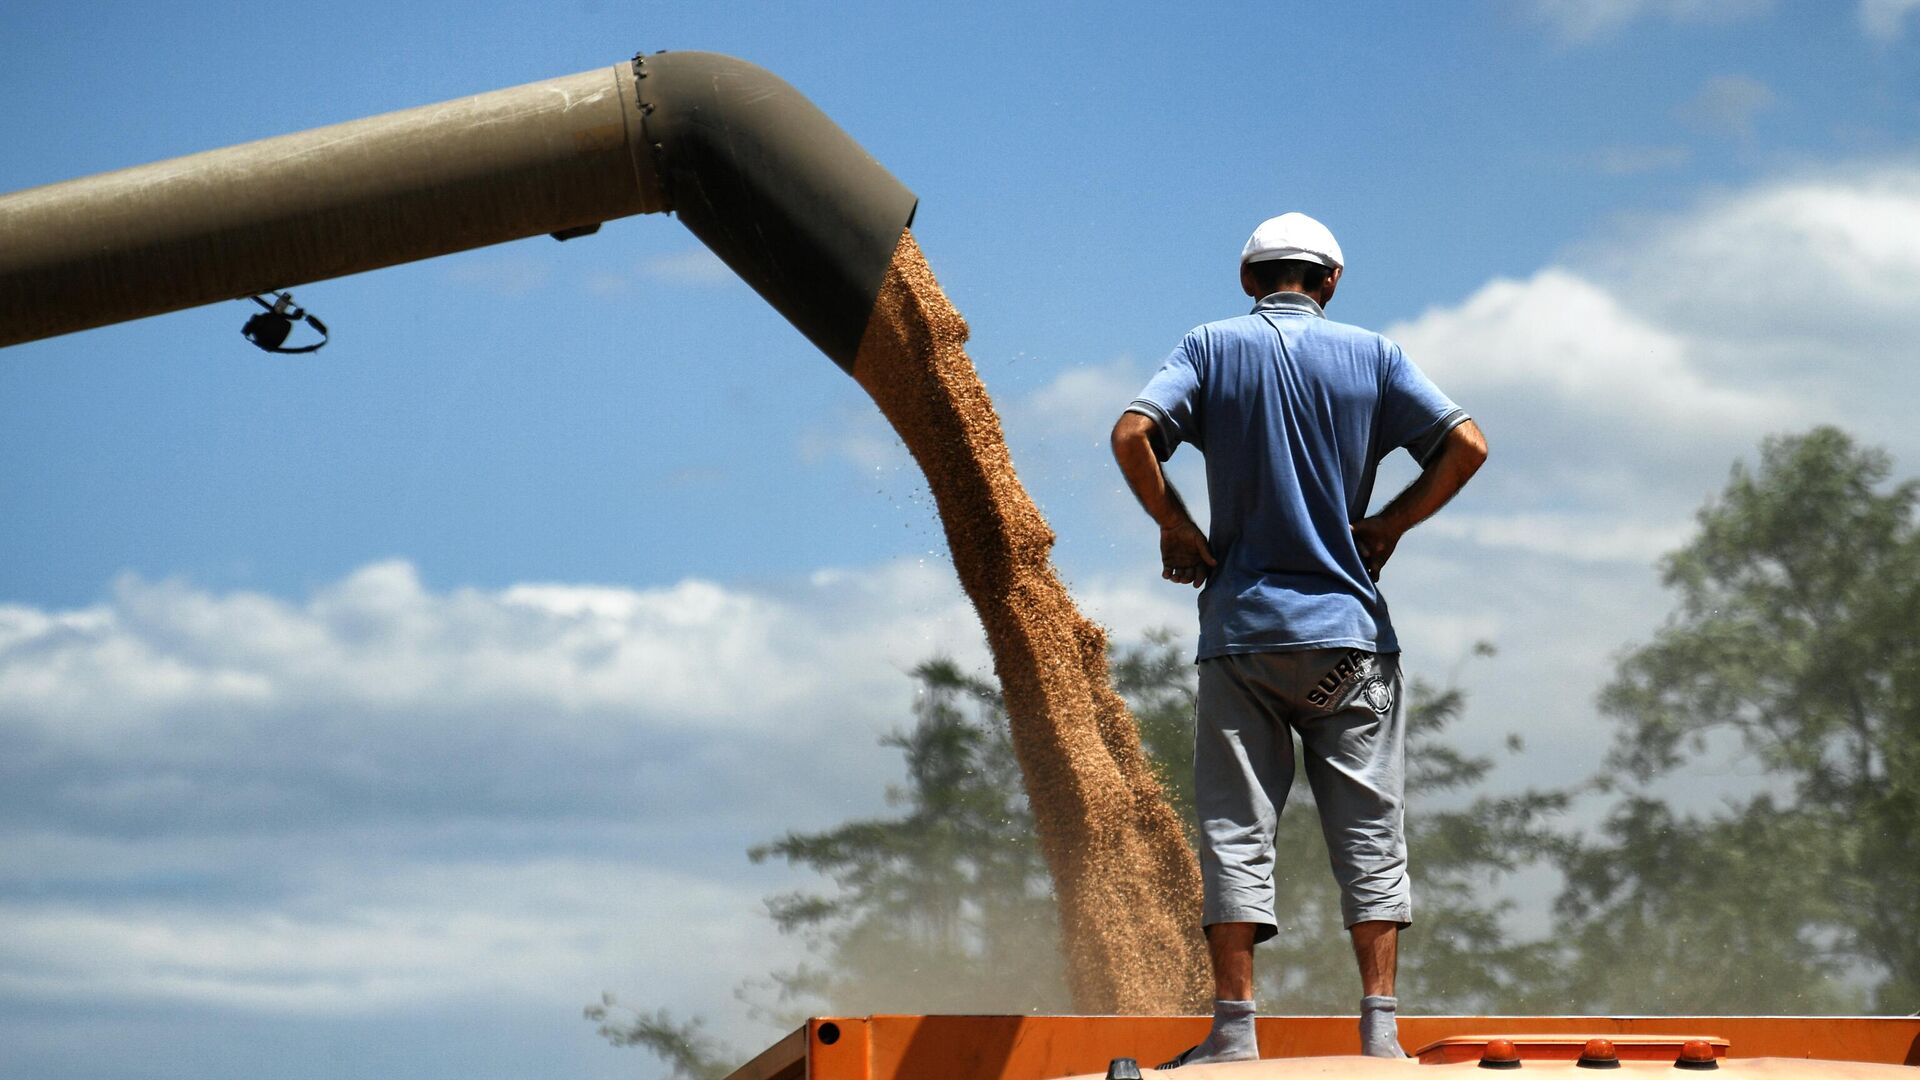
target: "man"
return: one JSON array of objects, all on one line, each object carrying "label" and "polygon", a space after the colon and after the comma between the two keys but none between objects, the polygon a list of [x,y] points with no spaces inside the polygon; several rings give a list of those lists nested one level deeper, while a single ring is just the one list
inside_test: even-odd
[{"label": "man", "polygon": [[[1377,580],[1403,534],[1438,510],[1466,483],[1487,455],[1479,428],[1385,337],[1323,317],[1345,269],[1340,247],[1323,224],[1293,212],[1261,223],[1242,250],[1240,285],[1257,303],[1250,315],[1202,325],[1189,333],[1113,428],[1112,449],[1129,485],[1159,527],[1163,579],[1201,588],[1195,768],[1206,930],[1215,983],[1215,1022],[1206,1040],[1160,1068],[1255,1058],[1252,947],[1277,933],[1273,885],[1275,825],[1294,776],[1292,732],[1299,734],[1362,980],[1361,1050],[1372,1056],[1405,1057],[1397,1038],[1395,986],[1398,932],[1412,920],[1403,816],[1403,742],[1399,648]],[[1201,532],[1160,467],[1182,442],[1196,446],[1206,459],[1211,533]],[[1366,516],[1379,460],[1404,446],[1424,468],[1420,476],[1376,515]]]}]

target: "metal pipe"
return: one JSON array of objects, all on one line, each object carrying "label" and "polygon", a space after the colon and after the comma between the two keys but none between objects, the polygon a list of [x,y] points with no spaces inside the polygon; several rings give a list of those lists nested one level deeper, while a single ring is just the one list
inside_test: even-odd
[{"label": "metal pipe", "polygon": [[913,216],[915,197],[806,99],[762,68],[713,53],[662,53],[612,67],[0,196],[0,347],[545,233],[581,235],[602,221],[639,213],[675,210],[692,230],[836,362],[848,368],[894,246]]}]

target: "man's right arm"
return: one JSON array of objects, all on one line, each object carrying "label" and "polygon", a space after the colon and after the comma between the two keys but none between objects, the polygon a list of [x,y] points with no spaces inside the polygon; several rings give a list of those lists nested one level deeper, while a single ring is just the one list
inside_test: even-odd
[{"label": "man's right arm", "polygon": [[1420,476],[1378,513],[1353,523],[1351,528],[1366,568],[1376,581],[1402,535],[1434,514],[1462,489],[1487,458],[1487,445],[1482,432],[1470,418],[1459,423],[1447,433],[1438,452],[1430,459]]},{"label": "man's right arm", "polygon": [[1194,522],[1178,494],[1167,479],[1152,445],[1156,423],[1144,414],[1132,411],[1123,414],[1113,429],[1111,440],[1114,456],[1132,492],[1161,529],[1162,578],[1182,584],[1202,585],[1215,564],[1203,533]]}]

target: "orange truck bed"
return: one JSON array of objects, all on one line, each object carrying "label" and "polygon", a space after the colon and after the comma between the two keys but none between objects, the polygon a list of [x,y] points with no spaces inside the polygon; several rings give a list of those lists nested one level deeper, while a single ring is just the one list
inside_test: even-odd
[{"label": "orange truck bed", "polygon": [[[1133,1057],[1147,1069],[1204,1038],[1210,1021],[1204,1017],[965,1016],[875,1015],[813,1018],[733,1073],[728,1080],[1051,1080],[1081,1074],[1103,1075],[1113,1057]],[[1525,1043],[1528,1035],[1614,1039],[1625,1048],[1653,1036],[1724,1040],[1725,1058],[1806,1058],[1920,1066],[1920,1017],[1554,1017],[1402,1016],[1399,1022],[1402,1043],[1411,1051],[1466,1037],[1509,1036]],[[1318,1058],[1359,1053],[1355,1016],[1285,1017],[1259,1017],[1257,1027],[1263,1058]],[[1433,1064],[1461,1055],[1431,1051],[1426,1056]]]}]

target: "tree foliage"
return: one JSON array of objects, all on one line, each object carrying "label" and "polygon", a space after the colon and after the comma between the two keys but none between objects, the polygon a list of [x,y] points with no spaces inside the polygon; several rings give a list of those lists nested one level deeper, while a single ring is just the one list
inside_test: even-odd
[{"label": "tree foliage", "polygon": [[684,1022],[675,1020],[665,1009],[645,1013],[623,1005],[611,993],[603,993],[599,1002],[583,1009],[584,1018],[597,1023],[596,1032],[617,1047],[637,1046],[647,1049],[669,1067],[669,1076],[677,1080],[721,1080],[733,1071],[728,1051],[703,1030],[703,1022],[697,1018]]},{"label": "tree foliage", "polygon": [[933,659],[916,667],[915,725],[882,739],[905,758],[906,781],[886,792],[895,816],[848,823],[822,833],[789,833],[748,853],[755,862],[775,857],[831,878],[836,888],[829,894],[796,892],[770,898],[769,911],[780,930],[806,939],[819,963],[772,976],[780,994],[776,1009],[817,1005],[843,1012],[1059,1011],[1067,1006],[1067,991],[1060,963],[1057,918],[997,688],[946,659]]},{"label": "tree foliage", "polygon": [[[1737,464],[1723,493],[1700,510],[1698,536],[1663,562],[1663,581],[1676,594],[1677,608],[1651,641],[1626,653],[1600,704],[1619,724],[1603,785],[1623,792],[1596,841],[1573,851],[1564,862],[1569,883],[1558,905],[1579,962],[1571,993],[1602,1008],[1813,1012],[1860,1006],[1864,981],[1873,1006],[1905,1013],[1920,1004],[1920,757],[1920,482],[1892,483],[1889,456],[1825,427],[1764,442],[1757,470]],[[1758,764],[1767,790],[1732,796],[1715,811],[1685,813],[1668,804],[1731,750]]]},{"label": "tree foliage", "polygon": [[[770,904],[780,928],[809,938],[819,963],[773,977],[787,1004],[816,1003],[840,1011],[1049,1011],[1066,1007],[1054,909],[1008,737],[1007,719],[992,685],[938,659],[919,666],[915,727],[887,738],[906,757],[908,782],[888,793],[900,816],[848,824],[820,834],[790,834],[751,853],[756,859],[779,857],[832,878],[834,894],[788,893]],[[1414,814],[1410,838],[1422,915],[1401,979],[1431,1008],[1513,1008],[1537,985],[1546,956],[1541,944],[1515,942],[1505,929],[1512,904],[1493,887],[1506,874],[1549,853],[1553,835],[1547,826],[1566,801],[1555,793],[1526,793]],[[1283,933],[1264,949],[1262,1002],[1274,1011],[1344,1011],[1356,1007],[1358,987],[1311,795],[1301,783],[1281,819],[1280,850],[1288,854],[1275,874]],[[1194,667],[1166,632],[1114,656],[1114,682],[1131,707],[1178,812],[1191,822]],[[1461,691],[1415,684],[1409,703],[1409,798],[1441,800],[1472,790],[1492,767],[1492,759],[1462,754],[1444,739],[1465,704]]]}]

